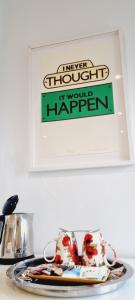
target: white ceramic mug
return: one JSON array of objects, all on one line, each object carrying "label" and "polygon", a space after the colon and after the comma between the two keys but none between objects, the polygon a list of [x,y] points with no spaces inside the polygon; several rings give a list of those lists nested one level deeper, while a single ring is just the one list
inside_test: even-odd
[{"label": "white ceramic mug", "polygon": [[[48,262],[54,262],[58,264],[60,264],[73,265],[78,264],[79,260],[77,243],[75,235],[76,234],[72,231],[61,230],[59,233],[58,238],[54,239],[53,240],[48,242],[44,249],[44,259]],[[48,258],[46,252],[47,247],[50,243],[54,243],[55,242],[56,244],[56,248],[54,257],[51,259]]]},{"label": "white ceramic mug", "polygon": [[[101,266],[103,265],[112,266],[116,263],[116,259],[117,259],[115,250],[113,249],[111,245],[104,240],[100,231],[101,230],[99,230],[95,231],[85,232],[83,241],[82,250],[82,265],[91,266]],[[107,248],[110,248],[112,253],[112,255],[111,264],[110,262],[107,258]]]}]

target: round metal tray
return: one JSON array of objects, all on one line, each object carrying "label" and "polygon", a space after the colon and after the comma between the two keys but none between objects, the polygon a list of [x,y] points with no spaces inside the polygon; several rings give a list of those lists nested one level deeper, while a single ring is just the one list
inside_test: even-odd
[{"label": "round metal tray", "polygon": [[36,258],[34,259],[28,259],[24,261],[18,263],[10,267],[7,271],[7,275],[10,280],[18,287],[30,293],[46,296],[57,297],[63,297],[67,298],[78,297],[85,297],[102,294],[108,293],[113,291],[119,288],[132,276],[134,272],[133,268],[129,265],[125,263],[121,262],[117,262],[116,267],[117,269],[119,264],[120,265],[124,266],[124,271],[121,277],[120,277],[116,279],[107,280],[106,282],[102,283],[87,285],[81,285],[68,283],[67,285],[62,283],[58,285],[57,282],[46,283],[38,280],[33,282],[29,281],[25,281],[25,280],[21,278],[21,274],[28,268],[26,267],[35,266],[36,266],[45,262],[43,258]]}]

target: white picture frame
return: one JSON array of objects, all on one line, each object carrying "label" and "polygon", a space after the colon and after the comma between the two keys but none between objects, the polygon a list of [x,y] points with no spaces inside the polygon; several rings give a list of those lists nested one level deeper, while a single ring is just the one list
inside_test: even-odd
[{"label": "white picture frame", "polygon": [[[93,35],[84,38],[48,45],[33,46],[29,48],[29,109],[30,131],[30,171],[42,171],[72,169],[92,168],[110,166],[128,165],[133,163],[133,155],[130,128],[129,115],[126,85],[127,87],[127,77],[124,59],[123,50],[122,34],[120,30],[113,30],[108,32]],[[101,100],[99,103],[107,111],[101,112],[98,105],[98,98],[96,93],[101,93],[107,101],[105,106]],[[105,94],[106,87],[107,89],[111,84],[111,94]],[[66,101],[72,94],[74,98],[71,105],[71,100]],[[75,100],[75,96],[79,98],[79,100]],[[110,105],[112,105],[110,111],[108,113]],[[100,88],[104,90],[103,95]],[[70,111],[68,106],[70,104]],[[73,105],[77,108],[72,107]]]}]

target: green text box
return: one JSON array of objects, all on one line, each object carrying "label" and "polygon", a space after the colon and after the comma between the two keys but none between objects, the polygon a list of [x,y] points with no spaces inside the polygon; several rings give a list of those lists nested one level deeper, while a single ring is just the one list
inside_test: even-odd
[{"label": "green text box", "polygon": [[64,120],[80,118],[98,116],[112,114],[114,114],[114,107],[113,94],[112,83],[103,84],[87,87],[73,89],[63,90],[62,91],[42,93],[41,96],[41,118],[42,122],[46,122]]}]

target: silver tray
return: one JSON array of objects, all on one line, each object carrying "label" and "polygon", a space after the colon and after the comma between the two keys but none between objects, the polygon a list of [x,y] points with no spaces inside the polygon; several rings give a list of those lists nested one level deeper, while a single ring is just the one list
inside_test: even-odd
[{"label": "silver tray", "polygon": [[102,294],[108,293],[113,291],[119,288],[132,276],[134,272],[133,268],[129,265],[123,262],[117,262],[115,267],[114,265],[114,269],[116,269],[120,266],[123,266],[124,268],[123,274],[121,276],[114,279],[108,280],[106,282],[102,283],[87,285],[77,284],[73,282],[73,285],[71,282],[66,284],[66,282],[62,283],[54,282],[46,282],[46,283],[39,280],[34,280],[34,282],[29,281],[25,281],[25,280],[21,278],[21,274],[28,268],[26,267],[35,266],[40,264],[45,263],[45,262],[43,258],[36,258],[32,259],[28,259],[24,261],[18,263],[10,267],[7,271],[7,275],[10,280],[18,287],[30,293],[36,294],[39,295],[55,297],[63,297],[67,298],[78,297],[85,297]]}]

